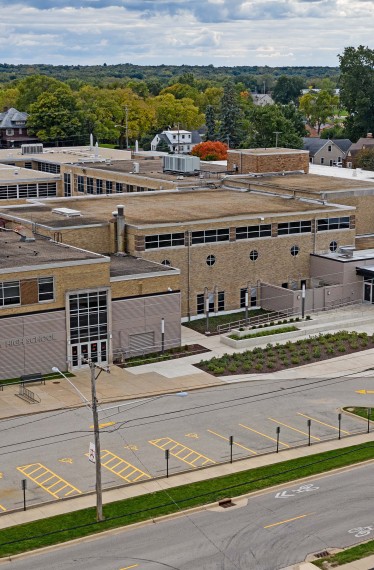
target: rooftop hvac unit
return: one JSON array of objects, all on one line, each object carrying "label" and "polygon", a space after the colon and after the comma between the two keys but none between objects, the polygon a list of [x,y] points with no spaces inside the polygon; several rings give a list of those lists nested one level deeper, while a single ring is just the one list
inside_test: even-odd
[{"label": "rooftop hvac unit", "polygon": [[357,249],[353,246],[341,246],[339,249],[339,253],[341,257],[348,258],[353,258],[354,252]]},{"label": "rooftop hvac unit", "polygon": [[68,208],[60,207],[62,208],[56,208],[52,209],[52,213],[58,214],[67,217],[79,217],[81,216],[81,212],[78,210],[76,210]]},{"label": "rooftop hvac unit", "polygon": [[24,155],[36,154],[43,153],[43,144],[41,143],[35,143],[33,144],[25,144],[21,145],[21,154]]},{"label": "rooftop hvac unit", "polygon": [[163,171],[169,171],[185,173],[191,173],[197,170],[200,170],[200,157],[191,156],[171,155],[167,155],[163,157]]}]

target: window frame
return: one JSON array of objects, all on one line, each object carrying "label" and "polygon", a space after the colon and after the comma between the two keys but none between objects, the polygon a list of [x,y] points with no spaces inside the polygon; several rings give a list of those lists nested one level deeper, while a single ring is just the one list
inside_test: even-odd
[{"label": "window frame", "polygon": [[[51,302],[55,301],[55,293],[54,278],[53,276],[51,277],[42,277],[38,278],[38,303],[42,303]],[[52,290],[50,293],[53,295],[51,297],[41,298],[41,290],[40,286],[44,284],[46,284],[47,281],[52,284]],[[49,293],[42,292],[42,296]]]},{"label": "window frame", "polygon": [[[0,308],[5,308],[17,306],[21,306],[21,288],[19,280],[13,280],[11,281],[6,281],[0,282]],[[5,290],[8,289],[14,288],[18,286],[18,295],[5,296]],[[5,302],[6,299],[14,299],[18,297],[18,301],[10,303]]]},{"label": "window frame", "polygon": [[255,239],[268,237],[272,237],[272,223],[268,224],[263,224],[247,226],[241,226],[235,228],[235,234],[236,240],[251,239]]}]

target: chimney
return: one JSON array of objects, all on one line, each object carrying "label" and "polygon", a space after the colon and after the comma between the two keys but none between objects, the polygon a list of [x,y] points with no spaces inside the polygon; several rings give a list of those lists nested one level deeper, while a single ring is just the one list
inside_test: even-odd
[{"label": "chimney", "polygon": [[124,205],[117,205],[116,225],[117,229],[117,253],[125,253],[125,222],[124,209]]}]

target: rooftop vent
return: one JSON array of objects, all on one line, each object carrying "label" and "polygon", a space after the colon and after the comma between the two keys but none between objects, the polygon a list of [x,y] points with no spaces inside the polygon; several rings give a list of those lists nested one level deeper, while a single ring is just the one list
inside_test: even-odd
[{"label": "rooftop vent", "polygon": [[62,208],[56,208],[52,209],[52,213],[53,213],[67,217],[79,217],[81,216],[81,212],[78,210],[76,210],[68,208],[60,207]]},{"label": "rooftop vent", "polygon": [[25,144],[21,145],[21,154],[23,155],[36,154],[43,153],[43,144],[41,143],[36,143],[34,144]]},{"label": "rooftop vent", "polygon": [[346,258],[353,258],[354,252],[357,249],[353,246],[341,246],[338,251],[341,257]]}]

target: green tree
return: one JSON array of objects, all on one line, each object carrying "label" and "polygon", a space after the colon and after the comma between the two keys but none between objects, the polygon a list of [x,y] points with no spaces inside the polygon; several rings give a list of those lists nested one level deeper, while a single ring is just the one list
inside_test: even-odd
[{"label": "green tree", "polygon": [[204,116],[194,104],[193,100],[188,98],[177,99],[170,93],[166,93],[152,99],[152,103],[154,107],[156,116],[156,125],[159,130],[164,130],[175,125],[179,124],[180,128],[191,129],[196,129],[204,123]]},{"label": "green tree", "polygon": [[78,106],[78,102],[77,98],[66,85],[52,92],[46,92],[40,95],[36,101],[30,105],[28,123],[28,128],[31,133],[35,134],[41,141],[59,144],[78,144],[82,142],[81,138],[83,133],[82,116]]},{"label": "green tree", "polygon": [[206,136],[206,140],[208,141],[212,141],[216,139],[216,124],[214,107],[210,105],[209,105],[206,110],[205,117],[205,121],[207,129]]},{"label": "green tree", "polygon": [[277,81],[272,92],[272,97],[276,102],[284,105],[292,102],[296,105],[298,102],[301,92],[305,85],[305,81],[300,77],[290,77],[285,75],[281,75]]},{"label": "green tree", "polygon": [[17,109],[28,112],[32,104],[37,101],[40,96],[46,93],[52,93],[59,89],[67,87],[64,83],[54,78],[43,75],[33,75],[26,78],[19,82],[18,87],[19,95],[17,101]]},{"label": "green tree", "polygon": [[227,81],[224,86],[223,94],[221,102],[220,117],[219,139],[228,144],[230,148],[235,148],[239,145],[241,138],[241,130],[240,125],[241,113],[241,109],[239,100],[239,96],[232,81]]},{"label": "green tree", "polygon": [[317,127],[317,133],[320,134],[321,125],[326,122],[329,118],[333,118],[337,110],[337,107],[339,103],[339,97],[335,95],[331,94],[331,92],[327,90],[322,90],[318,92],[310,91],[301,97],[299,101],[299,108],[304,114],[310,126]]},{"label": "green tree", "polygon": [[361,150],[357,153],[355,163],[356,161],[356,166],[357,166],[366,170],[374,171],[374,147],[368,147],[366,148]]},{"label": "green tree", "polygon": [[170,151],[170,149],[166,141],[162,138],[157,145],[156,150],[160,152],[165,152],[169,153]]},{"label": "green tree", "polygon": [[282,113],[286,119],[290,120],[295,130],[301,137],[305,137],[308,134],[305,127],[305,120],[303,115],[299,109],[292,103],[287,104],[289,105],[284,105],[280,108]]},{"label": "green tree", "polygon": [[347,134],[351,140],[356,141],[361,137],[374,130],[374,50],[368,48],[361,45],[358,48],[350,47],[345,48],[344,53],[339,56],[341,77],[340,75],[340,95],[342,104],[348,112],[348,116],[345,122]]},{"label": "green tree", "polygon": [[281,108],[276,105],[267,105],[263,107],[255,106],[251,109],[249,120],[249,125],[247,137],[242,144],[242,148],[271,148],[276,146],[276,132],[278,132],[278,146],[290,148],[303,148],[302,139],[291,120],[287,119],[282,112]]},{"label": "green tree", "polygon": [[[17,103],[19,92],[17,88],[5,88],[0,90],[0,113],[7,108],[17,107]],[[17,110],[23,111],[23,109],[19,109]]]}]

